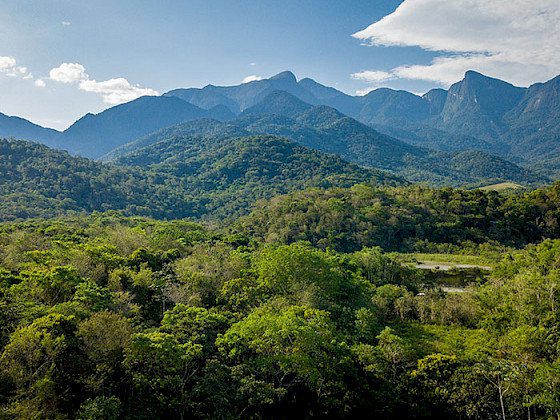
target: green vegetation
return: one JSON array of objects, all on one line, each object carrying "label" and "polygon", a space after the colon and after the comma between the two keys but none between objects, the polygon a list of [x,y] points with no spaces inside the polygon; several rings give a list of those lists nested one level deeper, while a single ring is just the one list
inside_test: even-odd
[{"label": "green vegetation", "polygon": [[267,243],[291,243],[302,241],[323,249],[329,248],[344,252],[356,251],[364,247],[379,246],[388,251],[436,253],[462,253],[462,249],[476,255],[494,254],[505,246],[517,247],[540,241],[544,238],[560,238],[560,229],[558,224],[560,203],[560,182],[522,195],[503,196],[494,191],[466,190],[448,188],[434,189],[422,186],[387,188],[377,188],[366,185],[356,185],[348,189],[310,189],[275,198],[258,206],[250,216],[239,221],[238,229]]},{"label": "green vegetation", "polygon": [[524,418],[545,419],[559,415],[557,380],[560,367],[557,333],[560,325],[557,314],[560,297],[560,240],[550,240],[508,253],[495,266],[491,280],[472,283],[460,293],[446,293],[430,285],[423,271],[402,265],[402,256],[367,247],[346,254],[317,249],[305,244],[264,244],[244,234],[218,232],[186,221],[160,221],[110,212],[81,217],[0,224],[0,408],[3,418],[42,419],[290,418],[415,418],[438,419]]},{"label": "green vegetation", "polygon": [[[405,182],[381,171],[364,169],[347,163],[336,157],[309,150],[289,141],[267,136],[256,136],[250,138],[211,140],[198,137],[167,142],[168,149],[153,153],[151,149],[140,151],[128,158],[129,163],[148,163],[147,158],[162,164],[148,168],[105,165],[29,142],[0,140],[0,220],[20,220],[32,217],[52,217],[68,214],[88,213],[94,211],[119,210],[128,215],[143,215],[160,219],[183,218],[203,218],[216,220],[248,213],[251,205],[258,200],[270,198],[275,195],[310,187],[350,186],[357,182],[367,182],[395,185]],[[182,160],[170,157],[180,149]]]},{"label": "green vegetation", "polygon": [[[185,136],[168,139],[119,157],[119,166],[101,164],[22,141],[0,141],[1,216],[0,231],[0,417],[10,419],[113,419],[266,418],[493,419],[546,419],[559,417],[560,332],[560,182],[519,195],[491,191],[413,186],[380,171],[364,169],[281,138],[263,135],[234,138]],[[411,259],[493,266],[490,273],[478,267],[445,271],[414,268]],[[246,216],[216,223],[221,217]],[[261,199],[250,215],[250,205]]]}]

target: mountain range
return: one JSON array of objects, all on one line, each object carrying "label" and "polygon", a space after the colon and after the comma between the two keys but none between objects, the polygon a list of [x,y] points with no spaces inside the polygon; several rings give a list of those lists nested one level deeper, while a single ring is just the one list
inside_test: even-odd
[{"label": "mountain range", "polygon": [[434,185],[473,185],[505,179],[523,183],[538,183],[539,177],[529,171],[499,157],[480,151],[457,151],[447,152],[418,147],[379,133],[374,129],[327,106],[311,106],[284,91],[273,91],[260,102],[247,109],[236,119],[225,122],[209,119],[188,121],[166,128],[120,147],[101,157],[102,161],[110,161],[120,165],[139,164],[137,160],[128,159],[131,154],[141,153],[148,148],[151,159],[162,160],[169,158],[166,139],[188,139],[193,136],[218,137],[234,137],[254,135],[274,135],[294,141],[308,148],[340,156],[344,159],[365,167],[376,168],[394,172],[414,182],[429,182]]},{"label": "mountain range", "polygon": [[388,170],[413,180],[442,185],[476,184],[492,180],[508,180],[527,184],[544,182],[560,174],[560,77],[523,89],[469,70],[463,79],[446,90],[434,89],[421,96],[407,92],[383,88],[374,90],[364,96],[351,96],[308,78],[298,81],[292,72],[283,72],[271,78],[228,87],[209,85],[201,89],[175,89],[160,96],[144,97],[108,109],[96,115],[87,114],[63,132],[42,128],[25,120],[0,114],[0,137],[25,138],[90,158],[110,160],[159,141],[175,137],[196,136],[235,137],[257,134],[282,136],[308,147],[339,155],[346,160],[363,166]]}]

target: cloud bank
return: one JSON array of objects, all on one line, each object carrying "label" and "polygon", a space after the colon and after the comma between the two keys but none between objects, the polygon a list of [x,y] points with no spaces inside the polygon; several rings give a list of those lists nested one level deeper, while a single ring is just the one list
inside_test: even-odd
[{"label": "cloud bank", "polygon": [[131,85],[129,81],[124,78],[114,78],[104,81],[99,82],[90,78],[84,66],[78,63],[62,63],[59,67],[51,69],[49,73],[49,78],[54,81],[70,84],[77,84],[79,89],[88,92],[96,93],[102,96],[104,102],[111,105],[115,105],[130,101],[142,96],[151,95],[158,95],[160,93],[152,89],[135,86]]},{"label": "cloud bank", "polygon": [[462,78],[465,71],[470,69],[523,86],[550,79],[560,73],[560,55],[557,50],[560,43],[560,1],[556,0],[466,0],[405,0],[396,11],[352,36],[368,45],[379,46],[419,47],[425,50],[440,53],[429,65],[421,65],[412,63],[394,68],[390,72],[366,71],[353,74],[353,78],[367,80],[367,74],[372,73],[370,83],[378,83],[391,79],[388,77],[430,81],[446,86]]}]

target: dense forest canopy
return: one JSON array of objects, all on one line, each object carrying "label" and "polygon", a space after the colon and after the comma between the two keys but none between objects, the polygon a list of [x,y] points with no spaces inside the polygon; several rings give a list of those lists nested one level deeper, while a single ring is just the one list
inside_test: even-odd
[{"label": "dense forest canopy", "polygon": [[306,418],[544,419],[560,416],[560,350],[558,346],[560,287],[560,182],[528,192],[509,193],[412,185],[390,174],[364,168],[277,137],[264,135],[230,138],[178,136],[119,157],[119,166],[103,164],[23,141],[0,141],[1,216],[0,231],[0,411],[2,418],[25,419]]},{"label": "dense forest canopy", "polygon": [[[507,246],[529,242],[537,232],[542,237],[557,235],[557,226],[537,223],[534,210],[553,212],[558,185],[523,196],[505,197],[492,193],[418,187],[382,190],[361,184],[348,190],[312,190],[273,200],[237,224],[217,231],[188,221],[161,221],[111,212],[68,218],[0,224],[0,401],[6,418],[68,419],[239,418],[336,417],[489,419],[494,418],[546,418],[557,415],[559,356],[557,331],[560,296],[560,240],[551,238],[517,251]],[[492,276],[478,276],[459,292],[444,292],[427,272],[404,264],[403,256],[382,252],[386,235],[342,240],[338,237],[360,213],[375,214],[371,201],[393,203],[392,229],[406,229],[410,207],[429,217],[450,217],[444,224],[463,223],[468,231],[468,203],[480,203],[488,213],[477,220],[493,216],[491,211],[516,212],[535,224],[499,242],[498,236],[479,237],[477,245],[470,236],[450,238],[444,234],[413,238],[428,247],[481,255],[494,251]],[[309,219],[298,217],[298,200],[311,197],[330,219],[351,206],[355,214],[330,221],[341,228],[317,240],[274,232],[275,224],[262,231],[264,212],[274,210],[270,217],[282,217],[281,205],[291,207],[295,218],[288,224],[294,231],[322,233]],[[403,240],[404,247],[421,245]]]},{"label": "dense forest canopy", "polygon": [[[362,168],[334,156],[305,148],[287,140],[268,135],[236,138],[207,139],[202,137],[173,139],[166,143],[167,155],[155,154],[150,150],[128,157],[133,166],[120,167],[98,163],[35,143],[20,141],[0,140],[0,221],[21,220],[32,217],[52,217],[73,214],[85,214],[94,211],[118,210],[129,216],[141,215],[162,219],[202,218],[215,220],[247,214],[255,201],[310,187],[347,187],[360,182],[370,182],[376,185],[399,185],[407,183],[400,178],[378,170]],[[136,160],[146,159],[146,154],[157,161],[151,166],[138,166]],[[179,149],[183,153],[171,158]]]},{"label": "dense forest canopy", "polygon": [[359,250],[364,247],[379,246],[388,251],[435,251],[469,243],[477,244],[492,241],[512,246],[519,246],[540,241],[544,238],[560,238],[559,216],[560,198],[560,182],[550,186],[520,195],[502,195],[495,191],[467,190],[447,188],[437,189],[421,186],[379,188],[364,184],[356,185],[348,189],[312,189],[296,192],[261,203],[251,215],[238,221],[237,225],[240,231],[256,236],[266,242],[290,243],[304,241],[323,249],[329,248],[346,252]]}]

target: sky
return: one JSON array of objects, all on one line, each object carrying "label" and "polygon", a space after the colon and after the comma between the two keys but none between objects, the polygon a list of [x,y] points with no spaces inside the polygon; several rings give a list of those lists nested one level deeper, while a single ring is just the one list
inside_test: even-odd
[{"label": "sky", "polygon": [[37,124],[62,130],[88,112],[94,113],[144,95],[157,95],[176,88],[202,87],[208,84],[233,85],[291,70],[299,79],[308,77],[353,95],[362,95],[378,87],[403,89],[420,94],[437,87],[446,88],[463,77],[466,70],[473,70],[522,86],[546,81],[560,74],[560,0],[341,0],[131,0],[3,0],[0,4],[0,112],[25,118]]}]

